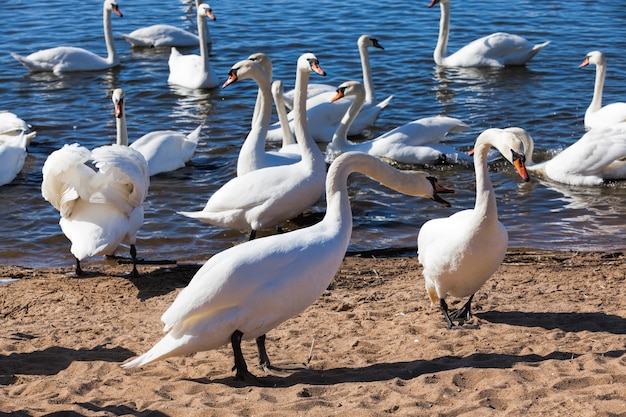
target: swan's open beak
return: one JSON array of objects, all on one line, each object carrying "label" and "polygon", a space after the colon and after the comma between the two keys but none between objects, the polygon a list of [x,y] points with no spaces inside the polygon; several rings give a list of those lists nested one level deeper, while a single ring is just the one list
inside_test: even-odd
[{"label": "swan's open beak", "polygon": [[113,5],[112,8],[113,12],[117,15],[122,18],[123,16],[123,15],[119,9],[119,6],[117,5]]},{"label": "swan's open beak", "polygon": [[589,65],[589,57],[587,57],[589,56],[585,57],[583,61],[578,67],[580,69],[588,65]]},{"label": "swan's open beak", "polygon": [[440,185],[435,177],[430,176],[426,178],[431,182],[434,191],[432,199],[437,202],[447,207],[451,207],[451,204],[439,196],[439,193],[454,193],[454,190]]},{"label": "swan's open beak", "polygon": [[526,168],[525,163],[525,157],[513,151],[513,164],[521,177],[527,183],[530,179],[530,177]]},{"label": "swan's open beak", "polygon": [[222,86],[222,88],[224,88],[233,83],[237,81],[238,79],[237,73],[236,69],[231,69],[228,74],[229,76]]}]

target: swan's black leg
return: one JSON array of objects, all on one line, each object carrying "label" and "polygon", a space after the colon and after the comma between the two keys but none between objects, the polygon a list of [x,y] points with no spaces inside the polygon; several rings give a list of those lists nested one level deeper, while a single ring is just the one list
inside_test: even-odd
[{"label": "swan's black leg", "polygon": [[231,336],[231,343],[234,355],[235,362],[234,367],[236,371],[235,379],[248,381],[255,384],[260,385],[260,381],[253,375],[248,371],[246,363],[242,353],[241,346],[241,342],[243,334],[240,330],[235,330]]},{"label": "swan's black leg", "polygon": [[77,276],[81,276],[84,275],[84,272],[81,267],[80,261],[78,258],[74,258],[76,259],[76,267],[75,272]]},{"label": "swan's black leg", "polygon": [[271,367],[270,361],[266,351],[265,342],[267,336],[264,334],[256,338],[257,345],[259,357],[259,363],[263,368],[267,373]]},{"label": "swan's black leg", "polygon": [[448,328],[450,329],[454,327],[454,325],[448,311],[448,306],[444,299],[442,297],[440,300],[440,308],[443,313],[446,320],[448,324]]},{"label": "swan's black leg", "polygon": [[252,229],[249,236],[249,241],[254,240],[256,236],[256,230]]},{"label": "swan's black leg", "polygon": [[471,309],[471,303],[473,299],[474,295],[475,294],[472,294],[462,308],[454,312],[451,317],[455,320],[459,320],[461,325],[464,321],[470,320],[472,316]]},{"label": "swan's black leg", "polygon": [[130,253],[133,265],[133,268],[131,274],[132,277],[138,277],[139,275],[136,265],[137,263],[137,259],[136,257],[137,253],[136,248],[134,244],[130,244]]}]

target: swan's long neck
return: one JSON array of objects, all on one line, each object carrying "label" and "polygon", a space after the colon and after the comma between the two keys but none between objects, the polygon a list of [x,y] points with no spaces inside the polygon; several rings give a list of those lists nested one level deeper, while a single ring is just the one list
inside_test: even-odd
[{"label": "swan's long neck", "polygon": [[449,14],[450,6],[448,1],[442,0],[440,3],[440,10],[441,12],[439,33],[437,43],[433,54],[434,60],[436,64],[441,65],[443,60],[447,55],[447,47],[449,35],[450,25],[450,19]]},{"label": "swan's long neck", "polygon": [[296,143],[291,131],[289,123],[288,116],[284,101],[284,91],[282,81],[276,79],[272,86],[272,94],[274,101],[282,134],[282,148]]},{"label": "swan's long neck", "polygon": [[116,50],[112,31],[111,12],[110,8],[106,8],[106,3],[103,10],[103,25],[105,41],[107,51],[108,55],[106,60],[109,64],[116,65],[119,63],[119,58]]},{"label": "swan's long neck", "polygon": [[489,150],[492,144],[484,132],[477,140],[474,149],[474,161],[476,180],[476,196],[474,214],[476,217],[477,224],[481,225],[487,223],[497,223],[498,219],[497,206],[494,190],[489,176],[487,160]]},{"label": "swan's long neck", "polygon": [[604,62],[596,64],[596,74],[594,88],[593,97],[589,107],[588,108],[587,112],[594,112],[598,110],[602,107],[603,89],[605,80],[606,72],[606,66]]},{"label": "swan's long neck", "polygon": [[202,59],[203,70],[205,71],[209,66],[209,48],[207,42],[207,36],[208,26],[206,21],[206,17],[199,14],[197,16],[197,26],[199,38],[199,42],[200,56]]},{"label": "swan's long neck", "polygon": [[[244,142],[240,150],[240,155],[244,154],[250,157],[250,161],[254,167],[259,166],[259,164],[256,160],[264,157],[265,153],[265,140],[269,126],[271,117],[271,97],[269,80],[265,73],[261,73],[261,71],[253,71],[250,76],[258,85],[259,89],[259,96],[255,105],[251,129]],[[240,165],[247,161],[248,157],[238,159],[238,171],[240,171]],[[254,170],[241,166],[241,169],[247,172]]]},{"label": "swan's long neck", "polygon": [[348,132],[351,125],[358,115],[362,108],[366,100],[364,95],[360,94],[357,94],[344,115],[332,138],[332,147],[340,149],[348,147],[352,144],[348,139]]},{"label": "swan's long neck", "polygon": [[314,141],[308,130],[306,111],[306,97],[308,84],[310,76],[310,70],[298,68],[296,75],[294,98],[294,134],[296,141],[300,147],[302,155],[302,161],[309,161],[313,166],[320,160],[324,163],[324,158],[318,146]]},{"label": "swan's long neck", "polygon": [[128,137],[126,119],[125,113],[125,109],[122,105],[121,117],[116,117],[116,130],[117,134],[116,139],[116,143],[119,145],[128,146]]},{"label": "swan's long neck", "polygon": [[367,45],[363,44],[358,45],[360,54],[362,70],[363,78],[363,83],[365,90],[365,103],[375,103],[375,93],[371,68],[368,49]]}]

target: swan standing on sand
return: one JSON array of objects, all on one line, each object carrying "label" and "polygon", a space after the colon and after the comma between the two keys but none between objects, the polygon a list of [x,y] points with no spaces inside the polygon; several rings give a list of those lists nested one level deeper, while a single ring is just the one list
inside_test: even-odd
[{"label": "swan standing on sand", "polygon": [[72,243],[70,252],[76,257],[76,274],[82,276],[81,261],[88,257],[113,254],[122,241],[130,243],[130,253],[133,263],[132,276],[137,276],[135,243],[137,231],[142,225],[144,216],[143,205],[149,186],[148,164],[143,156],[137,151],[128,147],[118,134],[116,144],[99,147],[90,151],[76,143],[64,147],[51,153],[44,164],[43,169],[42,196],[61,213],[60,225],[63,232]]},{"label": "swan standing on sand", "polygon": [[180,212],[180,214],[218,226],[241,230],[251,230],[250,239],[254,239],[257,230],[272,228],[300,214],[316,202],[323,195],[326,170],[324,156],[308,132],[308,126],[305,112],[306,88],[312,70],[321,75],[327,75],[320,67],[318,59],[311,52],[300,56],[297,62],[296,85],[296,139],[301,148],[301,160],[292,164],[263,168],[232,179],[213,194],[202,211],[190,212]]},{"label": "swan standing on sand", "polygon": [[453,54],[447,54],[447,48],[450,26],[450,0],[432,0],[428,7],[432,7],[439,3],[441,12],[439,36],[433,55],[435,63],[440,66],[455,67],[484,67],[491,66],[496,67],[520,65],[524,65],[529,61],[544,47],[550,43],[549,41],[540,44],[534,45],[520,36],[502,32],[494,33],[471,42]]},{"label": "swan standing on sand", "polygon": [[586,129],[604,127],[612,124],[626,121],[626,103],[622,102],[618,102],[602,106],[602,101],[603,91],[606,73],[606,60],[602,52],[598,51],[592,51],[587,54],[582,62],[579,66],[579,69],[591,64],[596,65],[596,73],[593,97],[584,117],[584,124]]},{"label": "swan standing on sand", "polygon": [[351,172],[359,172],[378,180],[386,186],[405,194],[430,198],[446,204],[437,194],[438,190],[451,191],[438,186],[435,179],[422,172],[396,170],[385,163],[365,154],[355,152],[345,154],[335,160],[331,166],[326,181],[327,210],[323,219],[313,226],[240,244],[215,255],[206,262],[161,318],[165,324],[164,331],[169,332],[157,344],[146,353],[121,366],[128,368],[144,365],[155,360],[214,349],[231,341],[235,360],[236,378],[259,382],[248,370],[240,346],[243,339],[256,339],[261,365],[268,369],[271,365],[265,347],[265,334],[286,320],[298,314],[314,302],[328,286],[340,267],[350,240],[352,229],[352,218],[346,180]]},{"label": "swan standing on sand", "polygon": [[390,159],[400,163],[425,165],[450,161],[470,163],[471,157],[447,145],[439,143],[447,134],[462,132],[470,128],[460,120],[451,117],[439,116],[419,119],[396,128],[372,140],[356,143],[350,142],[346,136],[350,125],[358,113],[365,100],[365,90],[362,84],[357,81],[347,81],[338,87],[333,101],[345,97],[355,97],[352,102],[326,149],[326,157],[328,162],[340,154],[349,151],[359,151],[375,156]]},{"label": "swan standing on sand", "polygon": [[[175,131],[164,130],[151,132],[143,136],[131,144],[130,148],[134,149],[141,153],[148,163],[149,177],[164,172],[173,171],[183,167],[190,160],[194,153],[200,136],[202,124],[187,136]],[[118,143],[128,144],[125,105],[126,99],[123,89],[119,88],[113,91],[112,98],[115,108]]]},{"label": "swan standing on sand", "polygon": [[[419,232],[417,240],[419,262],[422,264],[426,290],[433,305],[439,305],[450,328],[453,328],[453,320],[463,321],[471,317],[471,302],[474,294],[499,267],[506,253],[508,242],[508,234],[505,227],[499,222],[495,193],[489,177],[487,158],[489,150],[493,145],[506,159],[513,164],[524,181],[528,181],[529,177],[524,162],[524,145],[514,133],[500,129],[488,129],[479,135],[474,146],[474,161],[476,177],[476,199],[474,208],[455,213],[450,217],[430,220],[423,225]],[[457,297],[470,297],[463,308],[450,315],[445,298],[448,294]]]},{"label": "swan standing on sand", "polygon": [[209,48],[207,44],[207,29],[206,16],[215,21],[216,19],[209,4],[203,3],[198,6],[197,11],[197,21],[199,40],[200,55],[191,54],[189,55],[183,55],[173,46],[168,62],[170,72],[167,83],[191,89],[210,88],[218,87],[219,82],[209,58]]},{"label": "swan standing on sand", "polygon": [[[237,175],[241,176],[261,168],[291,164],[300,160],[301,155],[265,151],[265,141],[271,117],[272,103],[270,78],[266,72],[255,60],[245,59],[233,65],[229,71],[229,76],[222,89],[242,79],[251,78],[258,84],[259,95],[254,109],[251,128],[240,150],[237,165]],[[265,60],[269,61],[269,57],[265,56]]]},{"label": "swan standing on sand", "polygon": [[[373,47],[384,50],[384,48],[377,39],[367,34],[359,36],[357,41],[362,69],[363,83],[366,92],[365,105],[370,105],[376,101],[375,90],[372,73],[368,49],[369,47]],[[308,86],[307,93],[307,100],[323,93],[329,93],[334,94],[336,90],[335,85],[327,84],[313,83]],[[290,90],[284,94],[286,108],[292,109],[293,98],[295,90]]]},{"label": "swan standing on sand", "polygon": [[576,142],[556,155],[552,159],[535,164],[532,158],[534,147],[534,142],[532,138],[523,128],[513,127],[504,129],[513,133],[524,143],[527,170],[550,180],[573,186],[600,186],[612,181],[626,180],[626,122],[593,129],[587,132]]},{"label": "swan standing on sand", "polygon": [[104,70],[119,65],[119,58],[117,54],[113,38],[111,23],[111,12],[115,12],[119,17],[123,17],[115,0],[105,0],[103,7],[103,22],[105,41],[108,55],[107,58],[103,58],[85,49],[74,47],[58,47],[39,51],[24,57],[12,52],[11,55],[30,70],[37,72],[52,72],[59,74],[66,72],[87,71],[95,71]]}]

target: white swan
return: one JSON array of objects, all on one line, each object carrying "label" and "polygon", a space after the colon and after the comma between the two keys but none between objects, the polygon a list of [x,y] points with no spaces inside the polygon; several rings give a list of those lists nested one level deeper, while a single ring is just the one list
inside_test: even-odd
[{"label": "white swan", "polygon": [[533,162],[534,141],[527,131],[518,127],[504,129],[513,133],[524,143],[527,170],[541,177],[572,186],[593,186],[602,185],[612,181],[626,180],[626,122],[614,124],[606,127],[593,129],[585,133],[579,140],[562,151],[549,160],[538,163]]},{"label": "white swan", "polygon": [[[154,131],[144,135],[129,146],[141,153],[148,163],[148,171],[150,176],[165,172],[173,171],[183,167],[191,158],[195,152],[200,135],[202,124],[188,135],[185,135],[179,132],[167,130]],[[116,124],[119,143],[128,143],[128,135],[127,131],[125,106],[126,100],[123,89],[119,88],[113,91],[112,98],[115,108]]]},{"label": "white swan", "polygon": [[297,62],[296,87],[296,139],[301,148],[302,160],[292,164],[263,168],[232,179],[213,194],[202,211],[192,212],[180,212],[180,214],[218,226],[241,230],[252,230],[250,238],[253,239],[257,230],[272,228],[300,214],[314,203],[322,196],[326,171],[324,156],[309,134],[304,110],[306,98],[305,94],[311,70],[325,76],[315,55],[307,53],[300,56]]},{"label": "white swan", "polygon": [[[504,258],[508,243],[508,235],[504,226],[499,222],[495,193],[489,177],[487,158],[490,147],[496,147],[506,159],[513,164],[524,181],[528,181],[529,177],[524,162],[524,144],[513,133],[500,129],[488,129],[479,135],[475,143],[474,152],[474,160],[476,179],[476,199],[474,208],[458,212],[447,218],[434,219],[425,223],[420,230],[417,238],[419,262],[422,264],[426,290],[433,305],[438,304],[443,312],[449,326],[453,326],[452,320],[458,319],[462,322],[471,315],[471,302],[474,294],[498,268]],[[456,297],[470,297],[464,307],[451,315],[449,315],[445,297],[449,294]]]},{"label": "white swan", "polygon": [[[241,176],[258,169],[273,166],[291,164],[300,160],[301,155],[265,151],[265,140],[271,117],[272,103],[270,78],[264,69],[255,60],[245,59],[233,65],[229,71],[229,77],[223,85],[224,88],[242,79],[251,78],[258,84],[259,93],[253,114],[251,129],[246,138],[240,150],[237,165],[237,175]],[[269,61],[269,57],[265,56],[265,60]]]},{"label": "white swan", "polygon": [[12,138],[21,136],[24,132],[27,140],[27,144],[30,144],[31,140],[35,137],[37,133],[31,130],[31,126],[12,112],[6,111],[0,111],[0,143],[5,143],[7,140],[12,142]]},{"label": "white swan", "polygon": [[[167,47],[190,47],[197,46],[200,40],[197,35],[183,29],[167,24],[157,24],[137,29],[128,34],[121,34],[122,37],[130,43],[132,47],[148,47],[152,48]],[[206,43],[211,43],[208,39]]]},{"label": "white swan", "polygon": [[111,24],[111,12],[115,12],[119,17],[123,17],[115,0],[104,0],[103,11],[103,23],[105,40],[108,56],[103,58],[85,49],[74,47],[58,47],[39,51],[31,54],[25,57],[12,52],[11,55],[19,62],[32,71],[39,72],[52,72],[59,74],[66,72],[87,71],[95,71],[104,70],[119,65],[119,59],[114,43]]},{"label": "white swan", "polygon": [[582,68],[590,64],[596,65],[596,73],[593,97],[591,102],[585,113],[584,120],[585,128],[590,129],[600,127],[604,127],[612,124],[626,121],[626,102],[617,102],[602,106],[602,101],[603,91],[606,73],[606,60],[602,52],[598,51],[591,51],[585,57],[579,68]]},{"label": "white swan", "polygon": [[449,4],[450,0],[432,0],[428,7],[440,4],[441,14],[438,40],[433,55],[435,63],[440,66],[457,67],[473,67],[525,65],[529,61],[544,47],[550,43],[550,41],[534,45],[524,38],[517,35],[500,32],[489,35],[473,41],[452,54],[447,54],[447,47],[450,27]]},{"label": "white swan", "polygon": [[137,151],[127,146],[119,136],[116,144],[99,147],[90,151],[76,143],[64,147],[51,153],[43,165],[42,195],[61,215],[60,224],[62,231],[71,242],[71,252],[76,259],[76,275],[83,274],[80,262],[87,257],[113,254],[122,241],[130,244],[130,252],[133,263],[132,276],[138,275],[136,264],[136,235],[143,222],[143,203],[149,187],[148,165],[144,157]]},{"label": "white swan", "polygon": [[390,131],[372,140],[356,143],[350,142],[346,136],[350,125],[358,113],[365,99],[365,90],[362,84],[357,81],[349,81],[340,85],[333,100],[350,96],[354,98],[326,150],[327,163],[340,154],[349,151],[359,151],[375,156],[389,159],[406,164],[434,164],[444,162],[456,162],[468,164],[471,162],[471,157],[445,144],[439,143],[447,134],[466,131],[469,127],[461,121],[455,118],[440,116],[418,119]]},{"label": "white swan", "polygon": [[346,153],[335,160],[330,168],[326,182],[327,210],[323,219],[313,226],[244,243],[217,254],[206,262],[161,318],[165,324],[164,331],[169,332],[148,352],[121,366],[128,368],[140,366],[159,359],[215,349],[231,341],[235,359],[236,378],[259,382],[248,370],[240,346],[242,339],[256,338],[259,350],[260,362],[266,368],[271,366],[265,348],[265,334],[286,320],[296,315],[314,302],[330,284],[343,260],[352,233],[352,218],[346,180],[351,172],[361,172],[404,194],[429,198],[448,204],[437,195],[438,186],[433,178],[422,172],[396,170],[383,162],[362,153]]},{"label": "white swan", "polygon": [[208,4],[204,3],[198,6],[197,11],[197,21],[199,40],[200,55],[191,54],[189,55],[183,55],[173,46],[168,62],[170,72],[167,83],[191,89],[210,88],[218,87],[219,82],[209,58],[209,48],[206,41],[207,33],[207,28],[206,17],[216,20],[211,8]]},{"label": "white swan", "polygon": [[22,131],[19,136],[7,135],[0,140],[0,186],[7,184],[13,181],[22,169],[27,155],[28,136]]},{"label": "white swan", "polygon": [[[375,91],[369,55],[368,48],[373,47],[384,50],[384,48],[377,39],[365,33],[358,38],[357,43],[362,68],[363,82],[366,92],[365,105],[368,105],[376,101]],[[327,84],[313,83],[308,86],[307,95],[307,99],[309,99],[323,93],[335,93],[336,89],[335,85]],[[292,109],[294,90],[290,90],[284,94],[286,108]]]}]

